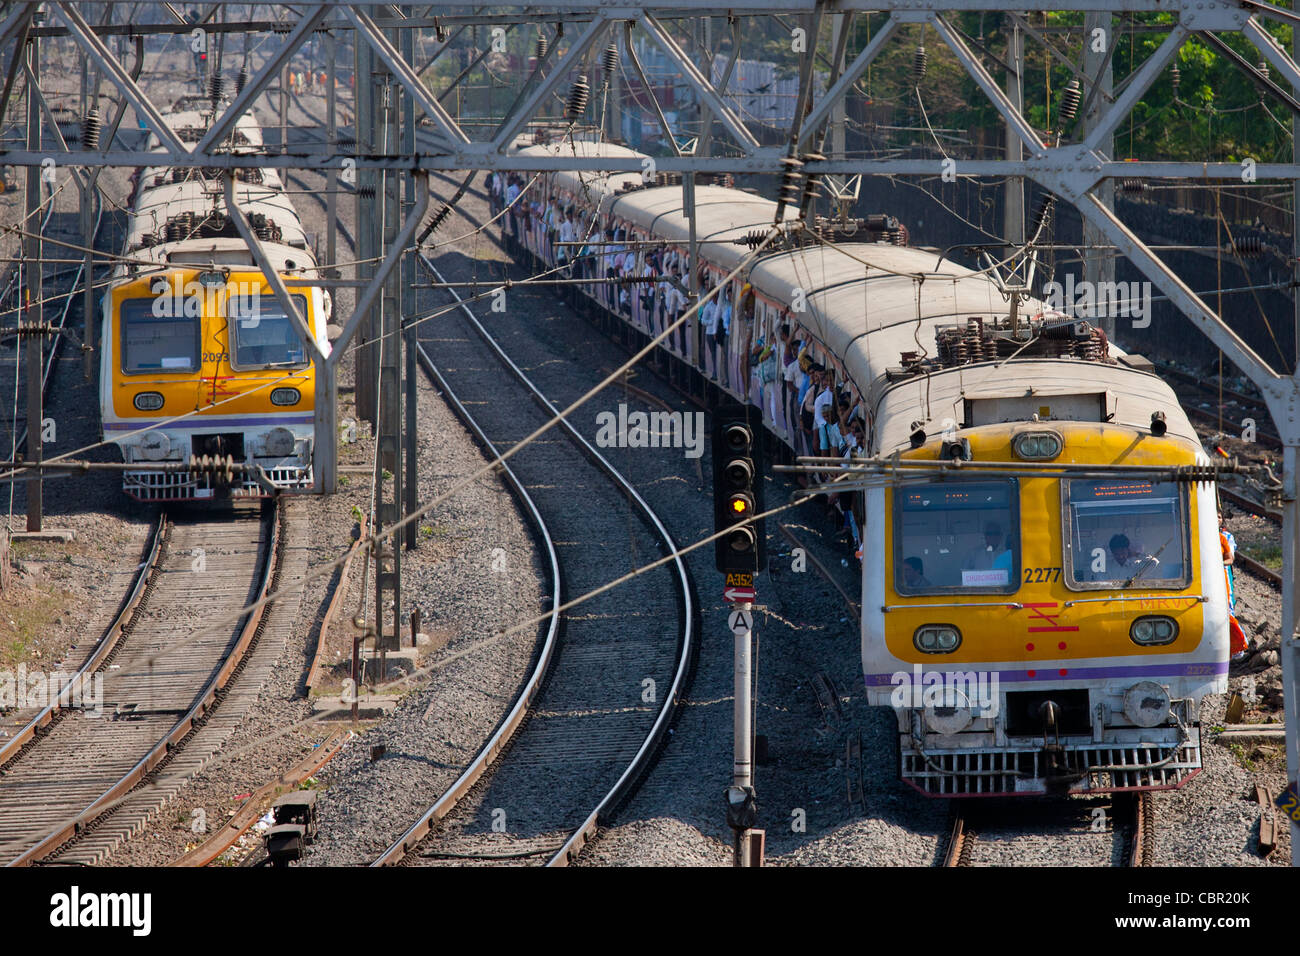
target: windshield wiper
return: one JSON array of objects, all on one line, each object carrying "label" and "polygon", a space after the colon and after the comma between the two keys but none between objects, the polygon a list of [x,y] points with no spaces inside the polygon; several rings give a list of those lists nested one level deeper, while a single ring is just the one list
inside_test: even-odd
[{"label": "windshield wiper", "polygon": [[1176,531],[1161,547],[1156,553],[1145,558],[1141,567],[1128,579],[1124,583],[1122,587],[1125,589],[1129,588],[1134,582],[1151,568],[1159,565],[1158,557],[1178,535]]}]

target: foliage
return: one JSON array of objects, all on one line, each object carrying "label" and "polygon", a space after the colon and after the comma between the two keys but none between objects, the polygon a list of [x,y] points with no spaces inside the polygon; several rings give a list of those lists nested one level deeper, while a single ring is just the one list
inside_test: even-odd
[{"label": "foliage", "polygon": [[[1175,59],[1180,75],[1176,94],[1171,66],[1165,68],[1114,133],[1114,157],[1192,161],[1276,161],[1289,156],[1291,115],[1285,106],[1262,90],[1254,78],[1198,36],[1188,37]],[[895,126],[949,128],[968,134],[973,144],[982,130],[985,147],[1001,149],[1003,121],[999,113],[932,28],[907,26],[881,53],[863,84],[876,105],[892,105]],[[1062,93],[1074,74],[1033,37],[1023,34],[1022,82],[1025,116],[1045,137],[1054,134],[1060,123]],[[1172,17],[1161,14],[1113,19],[1107,42],[1113,44],[1113,72],[1117,86],[1143,65],[1165,40]],[[950,20],[999,83],[1005,85],[1005,69],[1012,20],[1005,14],[960,13]],[[1030,26],[1060,31],[1047,34],[1056,49],[1076,65],[1081,64],[1085,38],[1082,12],[1029,14]],[[885,22],[884,14],[860,18],[849,51],[860,49]],[[1259,52],[1241,35],[1221,32],[1218,36],[1250,65],[1262,62]],[[928,67],[916,93],[911,63],[918,44],[925,46]],[[1267,27],[1286,47],[1289,30],[1267,21]],[[1082,133],[1076,125],[1065,131],[1064,141],[1078,141]],[[912,142],[934,142],[925,132],[907,137]]]}]

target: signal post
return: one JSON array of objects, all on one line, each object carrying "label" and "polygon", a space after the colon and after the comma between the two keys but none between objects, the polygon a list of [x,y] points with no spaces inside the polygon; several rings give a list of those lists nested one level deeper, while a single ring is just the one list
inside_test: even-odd
[{"label": "signal post", "polygon": [[750,408],[735,403],[715,408],[712,434],[715,517],[715,566],[725,575],[723,598],[735,606],[727,619],[734,641],[733,771],[731,784],[725,791],[728,826],[734,831],[735,866],[757,866],[761,859],[761,831],[754,830],[757,814],[753,774],[754,729],[752,689],[753,673],[753,609],[755,598],[754,580],[765,559],[765,541],[761,519],[754,522],[754,516],[763,513],[761,475],[757,469],[763,458],[761,424],[750,423]]}]

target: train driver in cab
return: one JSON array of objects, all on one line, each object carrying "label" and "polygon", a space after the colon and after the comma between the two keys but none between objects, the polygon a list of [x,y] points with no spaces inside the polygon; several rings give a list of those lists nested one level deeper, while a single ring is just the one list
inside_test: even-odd
[{"label": "train driver in cab", "polygon": [[1141,548],[1133,546],[1129,538],[1124,533],[1117,533],[1112,535],[1108,542],[1107,567],[1094,575],[1094,580],[1104,581],[1133,579],[1137,577],[1155,579],[1177,578],[1181,576],[1181,570],[1173,564],[1161,562],[1160,555],[1164,548],[1159,549],[1153,554],[1144,554]]},{"label": "train driver in cab", "polygon": [[1012,568],[1012,553],[1004,544],[1005,536],[999,523],[991,521],[984,525],[983,545],[972,548],[967,554],[961,569],[968,571],[1005,570],[1009,575]]}]

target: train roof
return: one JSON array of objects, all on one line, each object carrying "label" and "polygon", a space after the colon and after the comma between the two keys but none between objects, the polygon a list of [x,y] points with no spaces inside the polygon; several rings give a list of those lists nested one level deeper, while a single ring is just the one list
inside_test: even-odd
[{"label": "train roof", "polygon": [[[1052,398],[1096,395],[1097,419],[1134,427],[1148,428],[1153,410],[1165,411],[1169,433],[1200,444],[1172,389],[1158,376],[1125,365],[1126,353],[1111,343],[1108,363],[1066,358],[1030,357],[944,368],[891,383],[886,370],[901,366],[903,352],[935,356],[937,328],[965,324],[969,318],[1006,320],[1010,309],[995,284],[980,273],[950,261],[939,264],[936,253],[882,243],[814,244],[759,260],[748,279],[758,292],[786,304],[794,287],[805,290],[806,312],[793,316],[842,362],[846,373],[877,410],[879,450],[907,447],[915,408],[928,408],[929,421],[966,421],[966,402],[986,402],[1037,397],[1050,407]],[[1021,316],[1041,315],[1047,307],[1039,300],[1027,299],[1020,303]]]},{"label": "train roof", "polygon": [[[753,232],[771,227],[777,203],[756,195],[720,186],[696,186],[696,232],[702,258],[719,267],[729,270],[738,265],[750,250],[733,242]],[[641,189],[615,197],[607,208],[613,215],[670,242],[686,245],[690,236],[690,222],[683,209],[683,187],[674,185]],[[785,207],[783,221],[797,219],[797,209]]]},{"label": "train roof", "polygon": [[[604,210],[609,199],[619,191],[642,186],[643,180],[641,172],[559,171],[554,174],[556,184],[567,191],[589,195],[593,204]],[[515,151],[518,155],[543,157],[572,156],[577,158],[614,157],[640,160],[646,158],[645,154],[619,145],[581,140],[566,141],[521,147]]]},{"label": "train roof", "polygon": [[[1096,421],[1145,430],[1150,427],[1152,411],[1164,411],[1169,436],[1184,439],[1199,448],[1200,440],[1169,385],[1157,375],[1133,368],[1120,361],[1113,364],[1069,359],[1037,358],[1017,360],[1000,365],[988,362],[942,369],[928,376],[922,374],[897,383],[883,383],[876,389],[877,450],[884,453],[907,448],[916,409],[927,409],[929,424],[951,419],[960,427],[965,420],[968,402],[1019,409],[1065,404],[1076,409],[1085,404],[1071,398],[1096,398],[1087,405],[1097,410],[1096,416],[1053,415],[1073,420]],[[846,360],[846,369],[862,367],[862,346],[856,342]],[[1030,416],[1022,412],[992,419],[1025,421]],[[933,436],[938,430],[932,425],[926,429]]]},{"label": "train roof", "polygon": [[[145,234],[159,232],[170,218],[189,212],[200,219],[215,211],[225,211],[224,195],[221,191],[210,189],[205,182],[190,180],[179,183],[170,183],[141,192],[137,198],[129,231],[128,247],[133,248],[144,244],[140,241]],[[288,246],[306,248],[306,237],[300,220],[287,196],[266,186],[236,183],[234,191],[237,205],[247,215],[262,214],[282,230],[281,243]]]},{"label": "train roof", "polygon": [[[803,290],[806,311],[791,316],[841,360],[847,376],[877,411],[879,451],[907,447],[916,408],[929,408],[930,420],[964,422],[969,401],[991,408],[1002,400],[1021,405],[1030,397],[1063,407],[1064,396],[1079,396],[1084,408],[1096,407],[1097,419],[1139,428],[1149,427],[1153,410],[1165,411],[1169,434],[1200,444],[1195,432],[1169,386],[1157,376],[1126,364],[1124,351],[1108,342],[1108,362],[1038,356],[941,368],[900,381],[892,381],[886,371],[899,366],[904,351],[934,357],[938,328],[965,324],[969,319],[1006,320],[1010,306],[996,285],[983,274],[924,250],[885,243],[844,242],[812,244],[759,257],[746,276],[756,291],[775,302],[791,306],[795,289]],[[673,244],[689,241],[681,186],[643,187],[638,173],[555,172],[555,184],[566,191],[585,194],[599,210]],[[733,241],[772,224],[777,203],[741,190],[712,185],[696,187],[696,226],[701,258],[729,271],[741,263],[749,250]],[[644,155],[614,144],[579,142],[521,148],[520,154],[637,157]],[[1042,302],[1031,299],[1020,301],[1021,315],[1032,316],[1048,311]],[[797,218],[797,209],[786,206],[782,220]]]},{"label": "train roof", "polygon": [[[249,152],[260,151],[264,145],[262,130],[255,117],[251,112],[245,112],[235,121],[235,131],[243,136],[245,141],[233,143],[227,138],[227,149],[232,152]],[[212,125],[212,112],[186,109],[164,115],[167,125],[174,131],[189,130],[206,130]],[[147,149],[151,151],[165,151],[163,146],[156,133],[151,130],[149,134]]]}]

